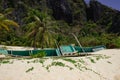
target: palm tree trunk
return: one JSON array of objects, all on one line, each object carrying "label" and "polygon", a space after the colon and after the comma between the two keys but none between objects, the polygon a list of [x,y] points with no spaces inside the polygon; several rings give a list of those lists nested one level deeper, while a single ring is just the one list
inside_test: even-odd
[{"label": "palm tree trunk", "polygon": [[34,37],[33,44],[34,50],[36,50],[36,35],[34,33]]},{"label": "palm tree trunk", "polygon": [[[41,44],[43,43],[44,39],[44,34],[46,30],[46,27],[44,23],[43,30],[41,33],[41,35],[42,35],[40,40]],[[43,46],[45,45],[41,45],[42,50],[44,47]]]}]

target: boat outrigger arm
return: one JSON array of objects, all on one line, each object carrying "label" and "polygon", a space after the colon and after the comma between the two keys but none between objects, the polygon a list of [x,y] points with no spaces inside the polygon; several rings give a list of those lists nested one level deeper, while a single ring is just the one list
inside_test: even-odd
[{"label": "boat outrigger arm", "polygon": [[81,48],[84,54],[85,53],[86,53],[81,44],[77,37],[74,33],[69,33],[73,35],[78,44]]}]

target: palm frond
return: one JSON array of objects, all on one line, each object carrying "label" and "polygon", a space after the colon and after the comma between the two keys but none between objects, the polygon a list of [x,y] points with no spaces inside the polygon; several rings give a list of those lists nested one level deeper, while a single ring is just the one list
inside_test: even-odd
[{"label": "palm frond", "polygon": [[29,33],[27,33],[27,37],[34,37],[35,31],[34,29],[33,31],[32,31]]},{"label": "palm frond", "polygon": [[7,26],[12,26],[19,27],[19,25],[15,22],[11,20],[4,20],[4,24],[9,25]]},{"label": "palm frond", "polygon": [[35,29],[36,23],[34,22],[32,22],[26,25],[26,30],[29,30],[26,32],[33,31],[31,30]]},{"label": "palm frond", "polygon": [[4,10],[4,15],[7,15],[12,13],[13,12],[13,8],[8,8]]},{"label": "palm frond", "polygon": [[0,14],[0,23],[5,20],[5,16],[2,14]]},{"label": "palm frond", "polygon": [[0,16],[4,16],[4,15],[0,13]]},{"label": "palm frond", "polygon": [[40,18],[38,16],[34,15],[35,20],[41,22]]},{"label": "palm frond", "polygon": [[9,30],[8,26],[2,23],[0,23],[1,27],[2,29],[2,27],[8,31],[9,31]]}]

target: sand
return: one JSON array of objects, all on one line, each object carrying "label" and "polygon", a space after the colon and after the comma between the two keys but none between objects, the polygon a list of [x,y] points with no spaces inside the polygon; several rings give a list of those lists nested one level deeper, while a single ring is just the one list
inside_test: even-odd
[{"label": "sand", "polygon": [[5,55],[1,54],[0,53],[0,58],[5,58]]},{"label": "sand", "polygon": [[[0,66],[0,80],[120,80],[120,49],[105,49],[107,50],[103,50],[96,52],[90,53],[94,55],[80,57],[76,57],[58,58],[47,57],[44,59],[38,59],[40,58],[32,59],[13,59],[1,61]],[[75,61],[77,62],[73,62],[64,60],[64,59],[71,60]],[[59,64],[56,63],[58,62]]]}]

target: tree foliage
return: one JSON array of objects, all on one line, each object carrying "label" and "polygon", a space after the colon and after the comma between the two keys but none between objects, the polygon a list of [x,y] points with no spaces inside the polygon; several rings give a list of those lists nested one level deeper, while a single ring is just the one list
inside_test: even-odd
[{"label": "tree foliage", "polygon": [[[67,7],[69,7],[70,11],[66,10],[65,11],[71,12],[71,23],[69,23],[65,21],[68,16],[66,15],[62,16],[60,19],[56,20],[52,9],[49,5],[49,0],[34,0],[36,1],[30,0],[24,0],[26,1],[20,0],[21,1],[13,0],[1,0],[0,3],[0,12],[4,13],[0,15],[0,44],[11,45],[25,46],[42,47],[40,48],[49,47],[55,47],[55,43],[61,45],[74,44],[78,45],[75,40],[73,36],[69,33],[74,33],[79,39],[79,40],[83,46],[87,46],[104,45],[108,47],[109,48],[120,48],[120,40],[119,42],[120,36],[120,26],[119,28],[120,15],[119,11],[114,10],[97,2],[95,6],[94,3],[97,0],[93,0],[93,3],[90,3],[95,7],[91,7],[95,9],[96,10],[91,10],[90,4],[89,6],[82,0],[71,0],[63,1],[63,6],[62,4],[61,6],[59,2],[59,6],[56,4],[58,7],[62,7],[62,10],[67,9],[65,5],[67,1]],[[17,21],[20,25],[21,26],[17,29],[16,29],[12,26],[20,26],[15,22],[13,21]],[[91,17],[95,17],[96,21],[91,18]],[[52,7],[56,9],[54,5]],[[59,13],[59,15],[63,15],[61,14]],[[90,10],[87,9],[89,8]]]},{"label": "tree foliage", "polygon": [[9,31],[9,27],[12,26],[20,27],[19,26],[16,22],[15,22],[12,20],[7,19],[4,15],[0,13],[0,29],[4,29],[8,31]]}]

